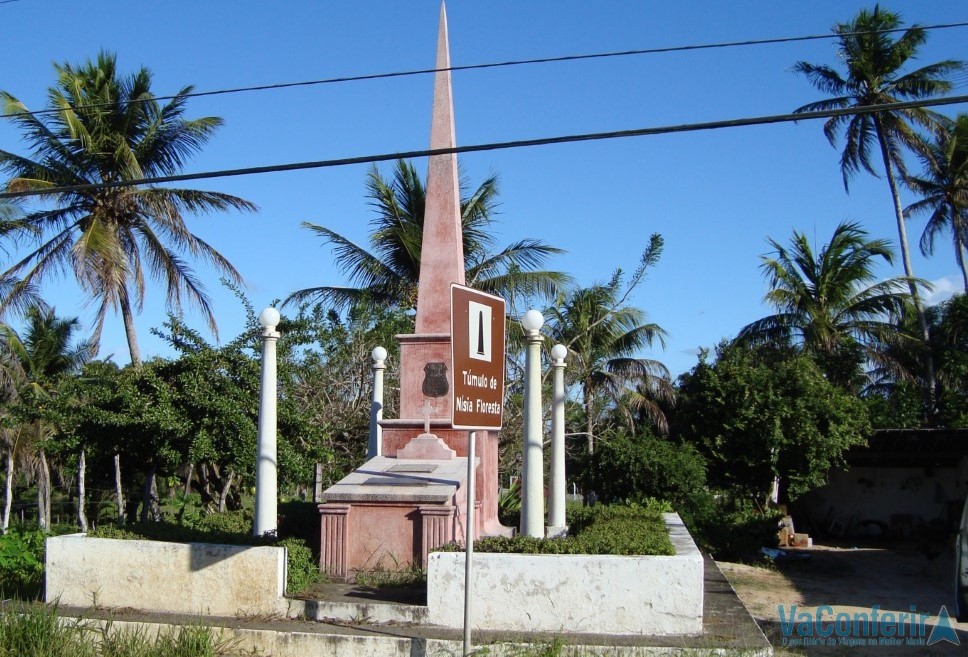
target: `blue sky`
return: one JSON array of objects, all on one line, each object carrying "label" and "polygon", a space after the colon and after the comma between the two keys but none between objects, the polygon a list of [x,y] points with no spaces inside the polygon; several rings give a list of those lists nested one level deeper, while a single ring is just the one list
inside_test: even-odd
[{"label": "blue sky", "polygon": [[[670,333],[666,349],[645,354],[665,362],[675,376],[695,365],[697,348],[710,347],[770,311],[760,303],[766,288],[758,267],[768,235],[784,243],[795,228],[824,243],[839,220],[858,220],[875,236],[897,240],[886,182],[859,174],[845,193],[838,165],[839,152],[827,143],[816,120],[798,123],[467,154],[461,160],[463,173],[475,185],[493,171],[500,177],[499,243],[535,236],[568,251],[551,264],[585,284],[607,279],[616,266],[631,271],[653,231],[664,235],[664,257],[630,300]],[[164,2],[20,0],[0,5],[0,86],[38,110],[53,79],[52,62],[81,63],[103,48],[117,53],[121,70],[150,67],[158,95],[193,83],[198,91],[433,67],[438,0],[326,2]],[[785,113],[822,96],[790,69],[797,60],[835,64],[834,41],[817,41],[457,72],[453,78],[458,143],[464,145]],[[834,22],[847,20],[867,3],[839,0],[804,2],[493,1],[486,3],[451,0],[448,7],[453,66],[519,59],[828,33]],[[187,116],[221,115],[226,125],[185,170],[191,172],[419,150],[428,147],[432,77],[422,76],[200,98],[190,101]],[[248,295],[257,309],[302,287],[343,282],[328,248],[299,226],[304,221],[322,224],[364,244],[371,212],[363,193],[367,165],[196,182],[193,186],[241,195],[260,206],[258,214],[197,217],[189,225],[235,264],[246,279]],[[882,2],[910,23],[930,24],[968,21],[964,1]],[[940,242],[933,259],[914,254],[915,274],[937,283],[938,299],[961,287],[951,246]],[[197,268],[212,295],[223,340],[233,338],[244,325],[243,309],[211,270]],[[968,57],[968,27],[933,31],[918,63]],[[165,321],[162,289],[151,288],[137,325],[145,356],[167,353],[149,330]],[[61,314],[91,318],[70,278],[51,279],[44,293]],[[119,317],[106,325],[100,355],[128,361]],[[0,148],[24,153],[17,131],[0,121]],[[924,221],[908,222],[914,246]],[[204,322],[189,308],[187,321],[201,329]],[[884,277],[901,273],[898,265],[883,269]],[[954,93],[965,94],[965,77]]]}]

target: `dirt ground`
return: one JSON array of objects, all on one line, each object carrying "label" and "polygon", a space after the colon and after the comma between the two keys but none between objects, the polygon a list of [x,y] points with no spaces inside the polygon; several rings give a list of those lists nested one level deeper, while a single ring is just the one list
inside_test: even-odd
[{"label": "dirt ground", "polygon": [[786,639],[781,629],[780,606],[789,619],[792,605],[797,605],[797,612],[806,611],[812,614],[822,605],[830,605],[834,613],[870,612],[872,605],[879,605],[880,612],[910,613],[912,606],[919,612],[930,613],[929,628],[936,622],[942,605],[953,614],[953,545],[925,552],[916,544],[860,545],[845,543],[789,551],[791,558],[777,560],[775,567],[762,567],[720,562],[719,566],[774,646],[778,655],[868,656],[907,655],[968,656],[968,623],[957,623],[952,617],[951,624],[957,633],[960,645],[942,642],[931,645],[846,645],[834,638],[828,646],[824,638],[822,645],[796,645],[796,638]]}]

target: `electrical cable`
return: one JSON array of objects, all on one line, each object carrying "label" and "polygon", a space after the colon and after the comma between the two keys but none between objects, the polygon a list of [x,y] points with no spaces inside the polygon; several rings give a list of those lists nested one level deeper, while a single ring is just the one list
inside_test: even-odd
[{"label": "electrical cable", "polygon": [[[314,80],[249,86],[217,90],[193,92],[177,95],[154,96],[137,102],[146,102],[222,95],[341,83],[387,79],[436,73],[442,71],[454,72],[516,66],[632,56],[775,44],[839,38],[861,34],[882,34],[904,32],[910,29],[933,30],[968,27],[968,22],[960,22],[921,26],[915,25],[904,28],[897,28],[868,32],[839,33],[724,42],[597,53],[559,56],[457,66],[441,69],[434,68],[338,77]],[[65,108],[56,108],[4,114],[0,114],[0,118],[10,118],[18,116],[36,116],[61,112]],[[94,103],[89,105],[71,106],[73,110],[111,107],[113,103]]]},{"label": "electrical cable", "polygon": [[948,97],[861,107],[853,107],[811,112],[792,113],[657,127],[571,135],[470,145],[443,149],[428,149],[336,159],[261,166],[165,176],[14,192],[0,193],[0,199],[59,194],[114,188],[262,174],[353,165],[449,154],[457,154],[589,141],[702,131],[789,122],[795,122],[855,114],[867,114],[907,109],[968,103],[968,94]]}]

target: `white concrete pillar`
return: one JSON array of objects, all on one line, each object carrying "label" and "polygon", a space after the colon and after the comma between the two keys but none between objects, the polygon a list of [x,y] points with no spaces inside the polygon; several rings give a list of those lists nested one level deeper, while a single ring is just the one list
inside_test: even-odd
[{"label": "white concrete pillar", "polygon": [[380,345],[373,349],[371,356],[373,361],[372,371],[373,375],[373,393],[371,405],[369,439],[368,443],[367,460],[382,454],[382,429],[379,424],[382,418],[384,389],[384,373],[386,368],[385,361],[388,354],[386,349]]},{"label": "white concrete pillar", "polygon": [[567,349],[564,345],[556,344],[551,351],[553,375],[551,463],[549,479],[549,496],[547,537],[564,535],[567,531],[565,510],[566,504],[565,447],[565,423],[564,360],[567,355]]},{"label": "white concrete pillar", "polygon": [[260,312],[259,321],[263,329],[263,345],[262,354],[256,480],[255,516],[253,534],[259,536],[277,531],[277,401],[277,370],[276,343],[281,334],[274,330],[280,320],[280,314],[276,309],[269,307]]},{"label": "white concrete pillar", "polygon": [[539,538],[545,536],[544,515],[543,439],[541,405],[541,377],[540,356],[541,344],[543,339],[539,331],[545,320],[537,310],[528,310],[522,319],[522,323],[527,335],[524,401],[524,440],[521,493],[522,497],[520,529],[520,534]]}]

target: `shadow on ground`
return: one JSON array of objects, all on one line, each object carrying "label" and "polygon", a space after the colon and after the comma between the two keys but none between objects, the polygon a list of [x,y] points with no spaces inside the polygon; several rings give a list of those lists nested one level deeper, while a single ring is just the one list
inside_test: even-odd
[{"label": "shadow on ground", "polygon": [[[951,622],[953,633],[960,645],[939,641],[932,645],[886,645],[875,640],[873,645],[847,645],[844,641],[820,639],[796,646],[784,635],[781,616],[789,620],[791,613],[805,611],[813,616],[819,606],[829,605],[834,613],[870,613],[872,606],[877,605],[880,613],[925,613],[931,615],[923,637],[926,642],[943,606],[949,614],[953,612],[953,545],[941,545],[929,550],[915,542],[881,542],[870,541],[826,544],[809,549],[790,550],[788,558],[777,559],[775,568],[768,569],[732,564],[721,564],[724,572],[779,654],[800,655],[848,655],[855,657],[870,655],[968,655],[968,623]],[[916,637],[918,633],[909,627],[908,634]],[[867,637],[859,637],[862,643],[870,643]]]}]

